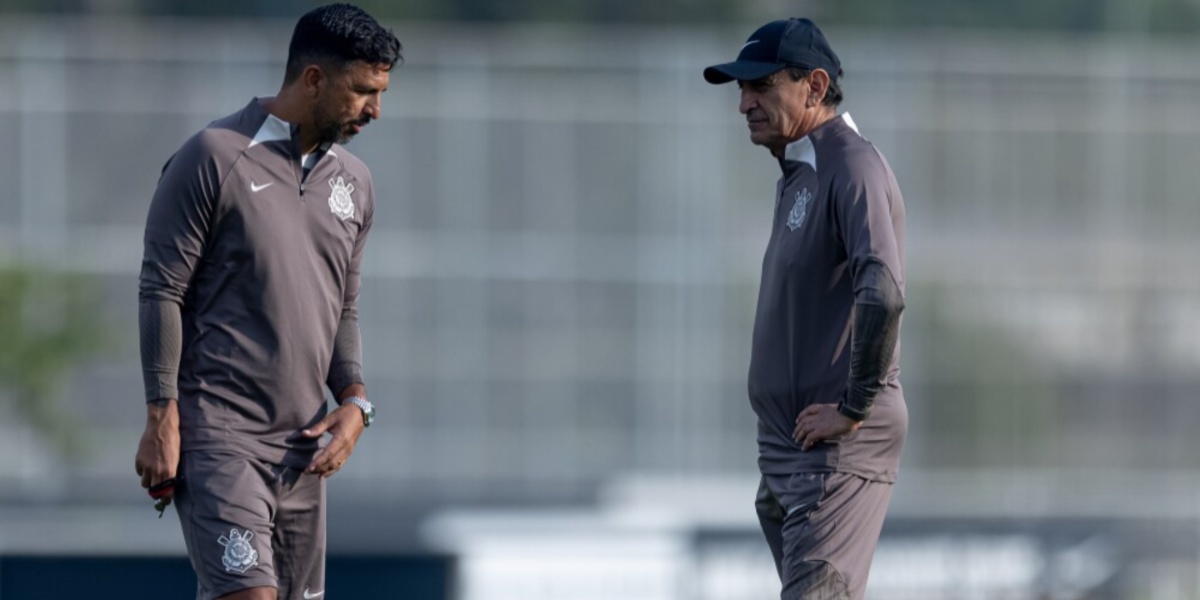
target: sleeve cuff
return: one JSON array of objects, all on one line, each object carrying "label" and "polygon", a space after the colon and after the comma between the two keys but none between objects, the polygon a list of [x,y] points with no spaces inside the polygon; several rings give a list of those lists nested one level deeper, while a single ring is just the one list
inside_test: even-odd
[{"label": "sleeve cuff", "polygon": [[839,402],[837,409],[840,414],[858,422],[866,420],[870,413],[870,408],[862,409],[856,408],[850,405],[845,397]]},{"label": "sleeve cuff", "polygon": [[343,391],[347,387],[354,384],[364,384],[361,370],[358,366],[347,365],[335,372],[331,372],[327,378],[327,385],[330,391],[335,397]]},{"label": "sleeve cuff", "polygon": [[145,389],[145,399],[147,403],[162,399],[178,399],[178,390],[175,384],[162,381],[148,383]]}]

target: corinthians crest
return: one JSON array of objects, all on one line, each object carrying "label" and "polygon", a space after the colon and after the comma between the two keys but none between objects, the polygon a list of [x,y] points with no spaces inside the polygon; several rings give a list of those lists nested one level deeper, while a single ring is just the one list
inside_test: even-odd
[{"label": "corinthians crest", "polygon": [[217,540],[225,549],[222,561],[226,571],[235,571],[243,574],[252,567],[257,565],[258,552],[251,546],[250,541],[255,535],[252,531],[239,532],[238,528],[232,528],[228,537],[223,535]]},{"label": "corinthians crest", "polygon": [[800,227],[806,215],[808,203],[812,200],[812,194],[807,188],[803,188],[801,191],[797,191],[795,195],[795,203],[788,216],[786,223],[790,231],[794,231]]},{"label": "corinthians crest", "polygon": [[350,195],[354,190],[354,185],[345,183],[343,177],[338,176],[335,180],[331,178],[330,183],[332,190],[329,200],[329,205],[332,212],[340,219],[344,221],[353,217],[354,213],[354,204]]}]

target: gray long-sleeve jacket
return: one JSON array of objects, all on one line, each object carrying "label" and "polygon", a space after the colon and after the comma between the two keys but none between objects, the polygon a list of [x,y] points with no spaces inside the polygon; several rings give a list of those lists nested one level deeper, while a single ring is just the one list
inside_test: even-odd
[{"label": "gray long-sleeve jacket", "polygon": [[230,451],[289,466],[306,466],[318,443],[302,438],[298,431],[319,421],[326,414],[326,386],[335,394],[362,379],[357,307],[361,261],[375,206],[371,178],[367,166],[338,144],[328,147],[305,177],[291,125],[269,114],[256,98],[243,109],[213,123],[186,141],[165,165],[147,217],[139,295],[143,364],[147,399],[179,398],[182,450]]},{"label": "gray long-sleeve jacket", "polygon": [[[810,471],[850,472],[875,481],[894,482],[907,429],[907,411],[899,379],[898,333],[904,293],[904,203],[892,171],[877,149],[859,134],[849,115],[840,115],[787,147],[780,161],[783,174],[779,182],[772,233],[765,253],[753,336],[748,397],[759,418],[760,469],[765,473],[782,474]],[[841,413],[862,421],[859,431],[828,441],[803,452],[791,438],[799,412],[817,403],[839,404]]]}]

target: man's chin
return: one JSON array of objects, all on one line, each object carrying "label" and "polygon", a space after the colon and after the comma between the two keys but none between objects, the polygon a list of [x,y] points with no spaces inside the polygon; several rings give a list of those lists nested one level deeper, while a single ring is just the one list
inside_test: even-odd
[{"label": "man's chin", "polygon": [[773,146],[774,136],[767,135],[759,133],[752,132],[749,137],[752,144],[760,146],[771,147]]},{"label": "man's chin", "polygon": [[329,141],[332,143],[336,143],[341,145],[345,145],[352,140],[355,134],[350,132],[343,131],[332,137]]},{"label": "man's chin", "polygon": [[321,145],[334,143],[344,145],[352,139],[356,133],[347,127],[340,129],[331,129],[321,136]]},{"label": "man's chin", "polygon": [[352,140],[360,131],[357,131],[353,128],[348,128],[340,132],[336,139],[336,143],[341,144],[346,144]]}]

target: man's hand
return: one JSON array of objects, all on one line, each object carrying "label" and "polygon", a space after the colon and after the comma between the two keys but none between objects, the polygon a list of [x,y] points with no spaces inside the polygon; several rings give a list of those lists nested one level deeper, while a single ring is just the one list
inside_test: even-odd
[{"label": "man's hand", "polygon": [[332,436],[328,444],[316,454],[305,472],[319,475],[324,478],[330,477],[340,469],[351,454],[365,427],[364,414],[357,405],[346,403],[330,413],[321,421],[312,427],[303,431],[302,435],[309,438],[318,438],[328,431]]},{"label": "man's hand", "polygon": [[[178,403],[173,399],[148,403],[146,426],[138,447],[135,459],[135,470],[140,477],[142,487],[147,488],[176,477],[180,456],[180,441]],[[160,499],[164,506],[170,503],[174,492],[167,492]]]},{"label": "man's hand", "polygon": [[838,412],[836,404],[814,404],[805,408],[796,419],[796,427],[793,434],[793,440],[801,445],[801,450],[806,451],[819,442],[855,431],[861,426],[861,422],[849,418]]}]

